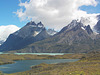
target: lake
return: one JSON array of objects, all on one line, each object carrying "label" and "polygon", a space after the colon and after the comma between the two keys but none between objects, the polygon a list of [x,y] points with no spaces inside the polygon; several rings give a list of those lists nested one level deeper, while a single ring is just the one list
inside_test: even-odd
[{"label": "lake", "polygon": [[7,74],[12,73],[21,72],[26,71],[32,69],[29,67],[43,63],[51,64],[55,63],[59,63],[72,62],[78,61],[80,59],[47,59],[45,60],[28,60],[16,61],[16,63],[12,64],[0,65],[0,71],[4,72],[5,73],[9,73]]},{"label": "lake", "polygon": [[12,54],[23,55],[27,54],[38,55],[59,55],[70,54],[74,54],[72,53],[6,53],[0,52],[0,54]]}]

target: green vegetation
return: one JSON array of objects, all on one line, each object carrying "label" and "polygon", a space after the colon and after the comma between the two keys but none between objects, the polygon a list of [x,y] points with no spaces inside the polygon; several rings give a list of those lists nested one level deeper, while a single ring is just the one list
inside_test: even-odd
[{"label": "green vegetation", "polygon": [[0,75],[8,75],[6,74],[5,74],[0,71]]},{"label": "green vegetation", "polygon": [[[93,53],[83,54],[85,55],[81,57],[81,60],[80,60],[76,62],[66,63],[52,64],[40,63],[42,64],[38,65],[31,67],[32,69],[28,71],[22,72],[11,74],[8,75],[100,75],[100,53],[96,52],[91,52]],[[80,55],[78,56],[80,57]]]},{"label": "green vegetation", "polygon": [[[50,64],[42,63],[38,65],[30,67],[32,68],[32,69],[28,71],[15,73],[11,74],[7,74],[10,75],[100,75],[100,52],[90,52],[92,53],[82,54],[71,54],[59,55],[55,56],[45,55],[19,55],[9,54],[11,55],[6,54],[10,57],[7,57],[8,60],[12,55],[14,58],[14,59],[12,58],[10,59],[15,60],[15,58],[15,56],[17,60],[26,60],[26,56],[28,60],[29,59],[34,59],[32,58],[37,59],[58,59],[56,58],[63,59],[61,58],[65,59],[63,58],[68,59],[68,58],[73,59],[80,58],[80,60],[76,62],[64,63],[54,64]],[[20,59],[17,59],[18,56],[18,58],[21,57]]]}]

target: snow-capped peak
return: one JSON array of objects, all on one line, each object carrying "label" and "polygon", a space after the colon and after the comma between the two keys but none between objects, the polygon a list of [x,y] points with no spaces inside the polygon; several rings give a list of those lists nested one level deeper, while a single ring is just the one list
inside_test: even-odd
[{"label": "snow-capped peak", "polygon": [[69,28],[72,27],[76,26],[77,24],[77,20],[71,20],[73,21],[69,24]]},{"label": "snow-capped peak", "polygon": [[44,29],[44,24],[43,26],[42,22],[40,22],[36,25],[41,28],[42,26]]},{"label": "snow-capped peak", "polygon": [[25,38],[31,36],[31,35],[35,37],[37,35],[45,28],[43,24],[42,23],[42,22],[37,23],[37,25],[34,21],[30,21],[32,22],[29,22],[23,27],[19,30],[14,33],[14,35],[20,36],[21,38]]},{"label": "snow-capped peak", "polygon": [[53,29],[48,29],[47,32],[49,35],[53,35],[57,33],[58,32]]},{"label": "snow-capped peak", "polygon": [[96,16],[91,16],[87,17],[81,17],[81,19],[79,20],[82,24],[83,23],[84,26],[90,25],[90,26],[93,31],[94,26],[97,24],[98,20]]},{"label": "snow-capped peak", "polygon": [[86,29],[84,27],[80,27],[84,30]]},{"label": "snow-capped peak", "polygon": [[72,20],[72,21],[67,27],[67,29],[71,29],[76,26],[78,25],[82,26],[84,25],[80,22],[77,21],[79,20]]},{"label": "snow-capped peak", "polygon": [[35,25],[37,24],[33,21],[29,22],[26,24],[26,26],[31,25]]}]

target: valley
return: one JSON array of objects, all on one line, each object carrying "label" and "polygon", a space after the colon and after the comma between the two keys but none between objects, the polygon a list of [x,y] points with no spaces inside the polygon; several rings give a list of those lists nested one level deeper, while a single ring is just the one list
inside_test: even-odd
[{"label": "valley", "polygon": [[[100,52],[89,52],[91,53],[83,54],[69,54],[61,55],[51,56],[45,55],[41,55],[36,58],[36,55],[35,58],[34,58],[34,54],[33,56],[31,55],[29,56],[33,57],[32,59],[55,59],[55,60],[58,59],[81,59],[75,62],[69,62],[65,63],[67,62],[63,63],[51,64],[42,63],[38,65],[34,66],[31,67],[31,70],[26,71],[22,72],[15,73],[11,74],[5,74],[8,75],[54,75],[52,74],[59,75],[91,75],[89,74],[94,75],[99,75],[100,73]],[[23,58],[19,59],[16,58],[18,60],[26,60],[28,60],[24,58],[24,59]],[[11,58],[12,57],[12,55],[6,55]],[[25,56],[28,57],[29,55],[23,55],[25,58]],[[17,55],[13,55],[13,56],[15,58],[16,56]],[[20,58],[19,54],[17,57],[19,56]],[[12,60],[16,60],[14,59],[12,59]],[[8,57],[7,59],[9,59]],[[51,58],[48,58],[49,57]]]},{"label": "valley", "polygon": [[[90,25],[85,26],[83,23],[76,21],[78,20],[73,20],[73,21],[63,28],[58,32],[53,31],[55,30],[50,30],[49,28],[48,32],[47,30],[42,23],[43,22],[36,23],[32,21],[27,23],[26,25],[19,30],[12,34],[10,34],[6,41],[0,46],[0,51],[9,54],[0,54],[0,65],[12,65],[12,67],[16,67],[11,69],[6,70],[4,69],[8,68],[7,66],[3,67],[0,68],[4,70],[0,70],[5,72],[4,73],[0,72],[3,75],[3,74],[6,75],[100,75],[100,35],[99,33],[95,33],[91,28]],[[63,55],[45,55],[27,54],[30,53],[63,53]],[[24,66],[19,69],[19,68],[17,65],[22,66]],[[25,54],[19,54],[19,55],[16,53],[27,53]],[[98,22],[95,28],[97,28],[97,27],[99,23]],[[24,67],[25,62],[27,62],[25,66]],[[33,65],[33,61],[35,62],[34,64]],[[50,33],[48,33],[49,30]],[[36,61],[38,62],[36,63],[35,60]],[[23,65],[20,64],[23,63]],[[25,67],[26,69],[23,68]]]},{"label": "valley", "polygon": [[1,0],[0,3],[0,55],[0,75],[100,75],[100,0],[7,0]]}]

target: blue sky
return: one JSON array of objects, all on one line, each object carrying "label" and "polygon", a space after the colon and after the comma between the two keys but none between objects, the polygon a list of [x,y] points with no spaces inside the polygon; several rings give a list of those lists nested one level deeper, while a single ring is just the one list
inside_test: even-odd
[{"label": "blue sky", "polygon": [[[5,0],[1,0],[0,3],[0,25],[18,25],[16,26],[21,27],[27,23],[25,21],[21,22],[20,21],[16,14],[14,14],[15,11],[16,13],[17,9],[21,8],[17,5],[19,4],[19,0],[8,0],[10,1]],[[21,0],[24,1],[26,0]]]},{"label": "blue sky", "polygon": [[98,5],[96,7],[92,6],[83,6],[79,8],[82,10],[87,11],[87,13],[91,14],[96,13],[100,13],[100,3],[98,3]]},{"label": "blue sky", "polygon": [[[3,25],[18,25],[16,26],[21,27],[25,25],[28,21],[23,21],[21,22],[19,18],[18,18],[16,14],[12,13],[15,12],[19,9],[21,8],[17,5],[19,5],[19,0],[1,0],[0,3],[0,26]],[[92,6],[83,6],[78,9],[80,9],[86,11],[88,12],[86,13],[100,13],[100,2],[96,7]],[[25,2],[27,0],[22,0],[22,2]]]}]

